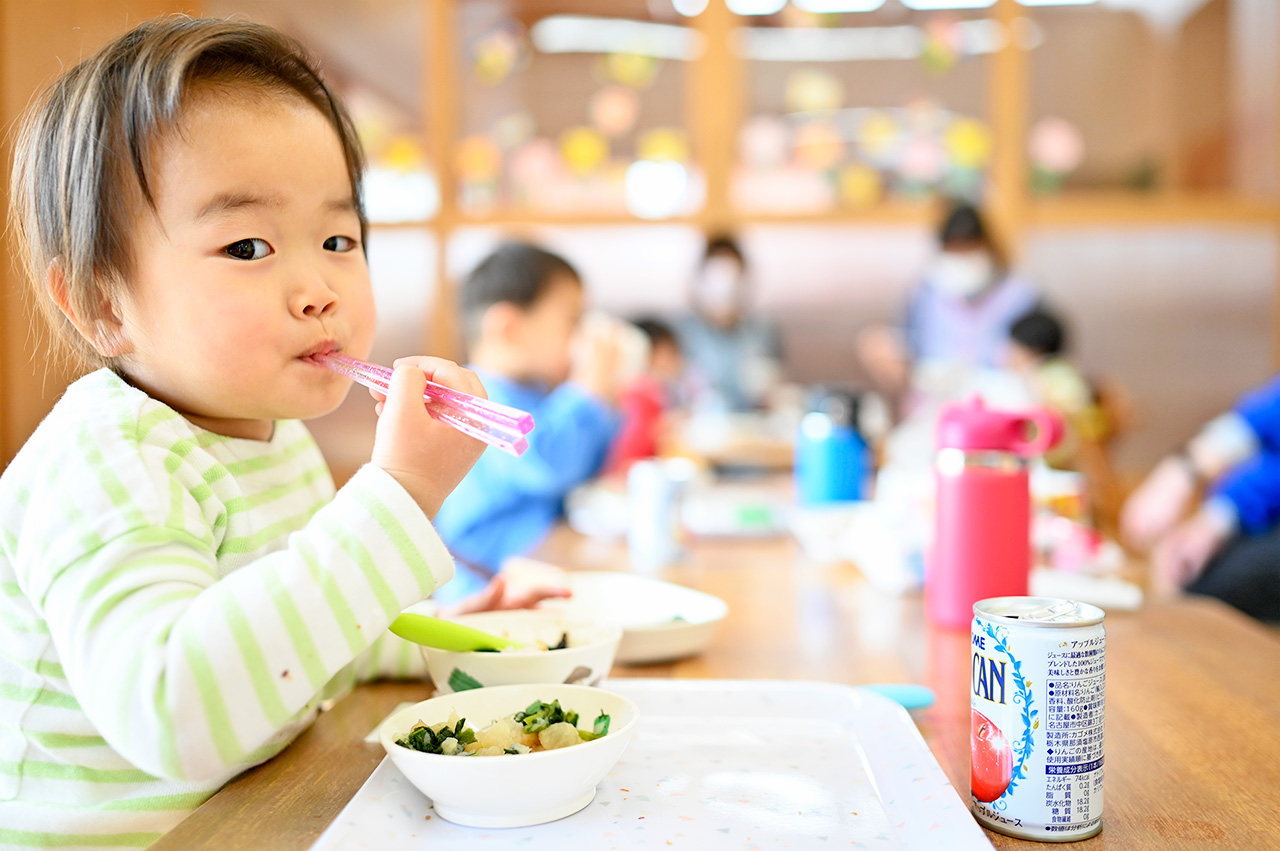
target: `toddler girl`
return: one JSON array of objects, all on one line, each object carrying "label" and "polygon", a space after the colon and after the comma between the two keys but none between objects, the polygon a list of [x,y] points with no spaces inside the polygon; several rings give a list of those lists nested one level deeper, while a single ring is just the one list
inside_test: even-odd
[{"label": "toddler girl", "polygon": [[272,29],[248,23],[170,18],[144,23],[63,75],[31,110],[18,140],[11,196],[13,221],[28,275],[63,335],[100,367],[72,384],[0,479],[0,846],[146,847],[234,775],[278,752],[312,720],[320,702],[360,677],[416,672],[418,653],[385,631],[392,618],[453,576],[453,563],[431,524],[442,501],[473,465],[484,446],[429,418],[420,398],[427,378],[475,395],[485,392],[474,373],[427,356],[398,360],[388,395],[377,395],[380,416],[372,460],[337,493],[317,447],[300,421],[337,407],[350,385],[313,358],[330,350],[366,357],[373,337],[374,309],[364,250],[366,225],[358,189],[362,156],[350,121],[298,44]]}]

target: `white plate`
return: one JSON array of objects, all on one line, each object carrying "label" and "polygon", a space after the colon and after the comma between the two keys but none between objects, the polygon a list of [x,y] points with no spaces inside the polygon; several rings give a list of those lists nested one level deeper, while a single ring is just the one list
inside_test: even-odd
[{"label": "white plate", "polygon": [[563,611],[569,617],[580,620],[591,620],[619,625],[624,633],[615,658],[616,663],[638,664],[672,660],[700,653],[710,644],[718,624],[727,615],[728,606],[722,599],[690,588],[646,577],[611,571],[565,571],[565,582],[574,594],[569,599],[544,601],[540,606]]},{"label": "white plate", "polygon": [[[830,850],[835,847],[898,848],[908,851],[989,851],[992,847],[900,706],[878,695],[835,684],[806,681],[608,680],[608,688],[636,702],[642,721],[626,754],[597,788],[596,800],[583,811],[560,821],[535,827],[497,831],[457,827],[435,816],[429,802],[386,760],[313,846],[316,851],[339,849],[504,848],[592,851],[609,848],[670,847],[715,851],[746,847]],[[760,731],[793,731],[797,736],[783,748],[761,747]]]}]

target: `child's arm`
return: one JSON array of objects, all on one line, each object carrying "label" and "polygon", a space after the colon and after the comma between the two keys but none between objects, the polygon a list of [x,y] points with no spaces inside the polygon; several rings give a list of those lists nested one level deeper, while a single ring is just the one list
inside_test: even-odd
[{"label": "child's arm", "polygon": [[452,561],[416,502],[384,471],[368,465],[280,549],[220,578],[211,529],[204,523],[197,494],[181,489],[165,495],[166,516],[155,518],[145,511],[136,526],[50,574],[28,578],[32,598],[38,601],[77,703],[113,748],[148,774],[177,779],[217,778],[272,755],[296,730],[291,726],[315,705],[328,682],[380,636],[401,609],[424,597],[452,575]]},{"label": "child's arm", "polygon": [[617,411],[575,383],[566,383],[555,389],[538,409],[535,429],[530,435],[530,448],[520,459],[505,459],[503,488],[513,501],[523,494],[545,496],[562,496],[597,473],[603,465],[608,448],[619,428],[621,419]]},{"label": "child's arm", "polygon": [[[332,501],[316,510],[301,500],[295,511],[314,514],[277,549],[227,572],[236,552],[256,553],[294,528],[290,517],[245,539],[222,540],[228,514],[253,508],[229,503],[213,511],[206,471],[190,467],[190,443],[125,445],[117,457],[104,457],[96,446],[87,460],[93,471],[80,486],[95,496],[94,515],[81,518],[67,547],[48,546],[47,553],[76,552],[74,557],[37,559],[23,586],[43,614],[76,702],[115,750],[148,774],[179,779],[218,778],[266,758],[286,744],[335,676],[375,642],[402,609],[424,598],[452,576],[454,564],[428,519],[484,447],[427,416],[421,400],[425,369],[440,381],[471,393],[484,393],[475,375],[446,362],[419,358],[395,374],[381,413],[373,463],[360,470]],[[57,508],[45,514],[56,527]],[[106,524],[112,533],[96,534]]]}]

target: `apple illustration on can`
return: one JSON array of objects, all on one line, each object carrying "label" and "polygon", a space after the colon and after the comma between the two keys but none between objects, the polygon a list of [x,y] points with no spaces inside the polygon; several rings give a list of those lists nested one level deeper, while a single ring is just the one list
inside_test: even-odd
[{"label": "apple illustration on can", "polygon": [[1013,760],[1012,750],[1003,732],[987,717],[976,710],[971,710],[971,790],[974,797],[981,802],[993,802],[1003,795],[1012,780]]}]

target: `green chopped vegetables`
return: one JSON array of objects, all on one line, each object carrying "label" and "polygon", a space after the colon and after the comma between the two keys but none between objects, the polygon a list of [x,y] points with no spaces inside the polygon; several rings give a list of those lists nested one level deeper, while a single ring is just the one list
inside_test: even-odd
[{"label": "green chopped vegetables", "polygon": [[579,717],[577,712],[562,710],[558,699],[549,704],[537,700],[522,712],[517,712],[514,717],[516,721],[522,722],[525,733],[537,733],[556,723],[563,722],[576,725]]},{"label": "green chopped vegetables", "polygon": [[447,724],[437,725],[436,729],[421,724],[415,727],[406,738],[397,740],[397,744],[415,750],[428,753],[452,755],[465,749],[465,746],[476,742],[476,733],[470,728],[465,727],[465,719],[459,719],[452,729]]},{"label": "green chopped vegetables", "polygon": [[578,734],[582,740],[587,741],[593,740],[607,735],[610,724],[610,716],[602,710],[593,723],[593,731],[578,730]]},{"label": "green chopped vegetables", "polygon": [[454,715],[448,722],[430,726],[420,723],[405,737],[397,740],[397,744],[410,749],[433,754],[469,756],[507,754],[512,755],[557,749],[594,740],[608,734],[611,717],[603,711],[596,717],[591,730],[578,730],[579,712],[562,708],[557,699],[549,703],[536,701],[524,710],[500,719],[478,732],[465,726],[465,720]]}]

